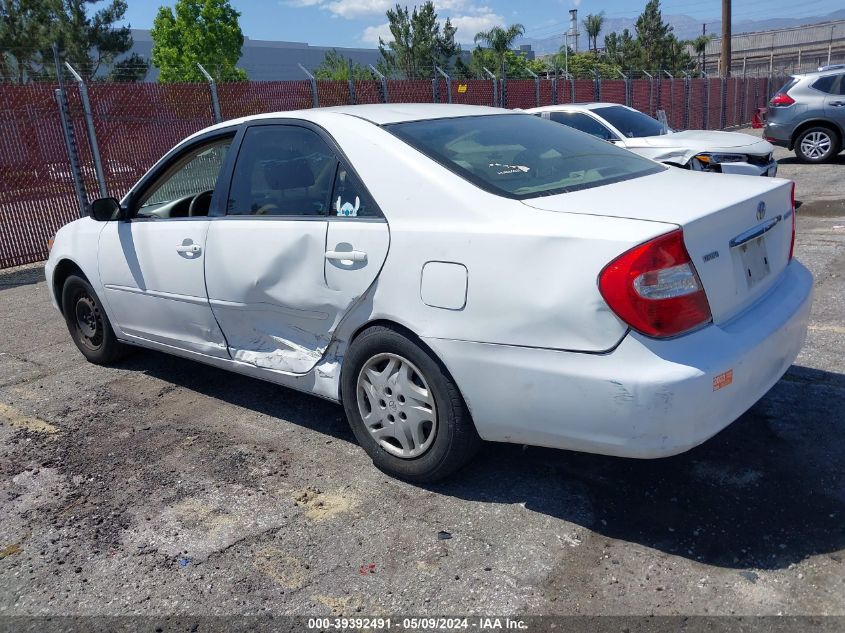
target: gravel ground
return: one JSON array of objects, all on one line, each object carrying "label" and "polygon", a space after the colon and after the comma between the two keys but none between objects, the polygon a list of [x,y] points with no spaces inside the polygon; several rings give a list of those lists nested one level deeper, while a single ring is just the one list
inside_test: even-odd
[{"label": "gravel ground", "polygon": [[115,368],[85,364],[49,303],[40,266],[0,273],[0,615],[59,614],[530,614],[845,614],[845,374],[845,200],[844,157],[834,165],[804,166],[785,156],[780,175],[796,178],[801,202],[797,255],[816,277],[816,297],[808,343],[793,368],[755,407],[718,436],[684,455],[656,461],[637,461],[509,445],[488,445],[470,467],[446,483],[423,488],[382,476],[355,443],[339,406],[275,386],[153,352],[140,351]]}]

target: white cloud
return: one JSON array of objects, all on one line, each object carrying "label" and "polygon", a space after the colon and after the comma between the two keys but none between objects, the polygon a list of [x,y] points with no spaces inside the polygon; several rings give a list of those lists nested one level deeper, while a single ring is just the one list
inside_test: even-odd
[{"label": "white cloud", "polygon": [[456,40],[461,43],[473,43],[475,34],[481,31],[485,31],[495,26],[503,26],[505,22],[503,17],[492,12],[488,12],[476,15],[463,15],[451,16],[451,24],[457,28],[456,36]]},{"label": "white cloud", "polygon": [[321,4],[324,0],[284,0],[279,3],[283,5],[299,8],[314,6]]},{"label": "white cloud", "polygon": [[380,37],[386,42],[392,40],[388,22],[380,25],[367,27],[361,37],[362,41],[369,44],[378,45]]},{"label": "white cloud", "polygon": [[328,2],[323,2],[322,5],[333,14],[344,18],[351,19],[367,15],[385,14],[388,9],[394,6],[393,0],[333,0]]}]

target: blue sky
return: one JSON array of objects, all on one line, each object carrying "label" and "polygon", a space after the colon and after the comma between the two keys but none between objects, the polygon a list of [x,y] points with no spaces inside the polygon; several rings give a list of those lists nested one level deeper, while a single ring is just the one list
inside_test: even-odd
[{"label": "blue sky", "polygon": [[[253,39],[301,41],[316,45],[370,47],[377,45],[379,35],[386,32],[385,10],[395,5],[396,0],[231,0],[231,4],[241,12],[241,26],[245,35]],[[444,19],[449,16],[458,28],[458,39],[469,43],[476,32],[500,24],[523,23],[528,37],[542,38],[565,31],[569,8],[579,8],[579,16],[604,11],[608,17],[617,18],[633,17],[640,13],[647,0],[435,0],[439,16]],[[827,14],[842,7],[842,0],[733,0],[734,21],[780,17],[792,18]],[[722,0],[663,0],[662,5],[664,14],[683,14],[699,19],[719,18]],[[129,0],[128,21],[133,28],[150,29],[159,4],[173,4],[172,0]],[[401,2],[413,6],[414,2]]]}]

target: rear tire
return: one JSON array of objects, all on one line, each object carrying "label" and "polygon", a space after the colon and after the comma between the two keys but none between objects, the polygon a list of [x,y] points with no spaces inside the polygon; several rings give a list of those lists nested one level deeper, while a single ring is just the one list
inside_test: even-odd
[{"label": "rear tire", "polygon": [[795,140],[794,149],[796,156],[804,163],[823,163],[830,160],[840,152],[840,139],[833,129],[823,126],[815,126],[802,131]]},{"label": "rear tire", "polygon": [[117,340],[104,309],[94,290],[87,280],[76,275],[71,275],[65,281],[62,292],[62,309],[71,337],[79,350],[89,362],[101,365],[107,365],[123,357],[128,351],[127,346]]},{"label": "rear tire", "polygon": [[395,329],[376,325],[365,331],[354,340],[346,356],[341,379],[341,391],[344,408],[351,427],[359,443],[372,459],[375,466],[391,476],[414,483],[434,482],[452,474],[471,460],[481,443],[463,398],[445,368],[430,352]]}]

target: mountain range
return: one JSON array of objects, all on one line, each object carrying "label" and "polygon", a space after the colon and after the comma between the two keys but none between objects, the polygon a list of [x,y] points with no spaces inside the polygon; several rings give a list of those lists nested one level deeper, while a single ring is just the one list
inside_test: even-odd
[{"label": "mountain range", "polygon": [[[737,21],[732,24],[733,35],[793,27],[845,19],[845,9],[839,9],[827,15],[798,18],[777,18],[745,19]],[[718,36],[721,31],[721,19],[698,20],[687,15],[664,15],[664,21],[672,25],[676,36],[682,40],[693,39],[702,33],[702,25],[706,24],[706,32]],[[557,52],[563,44],[564,36],[560,33],[541,38],[522,37],[518,44],[530,44],[538,56]],[[602,46],[604,36],[614,31],[620,32],[627,27],[634,35],[636,17],[630,18],[606,18],[599,39],[599,46]],[[587,50],[587,40],[582,24],[580,24],[579,50]],[[560,26],[562,31],[568,27],[568,21]],[[574,48],[574,41],[570,37],[570,46]]]}]

